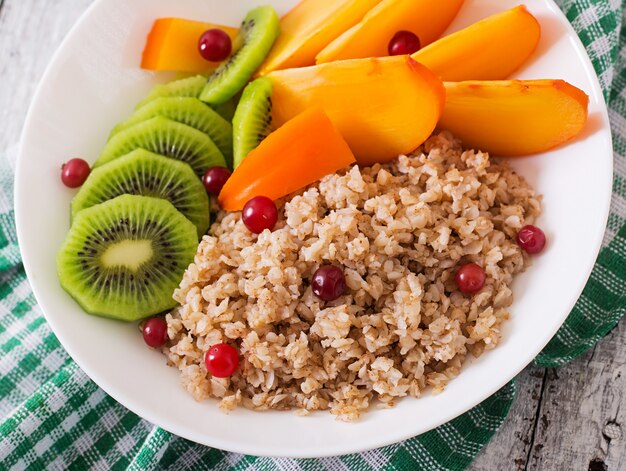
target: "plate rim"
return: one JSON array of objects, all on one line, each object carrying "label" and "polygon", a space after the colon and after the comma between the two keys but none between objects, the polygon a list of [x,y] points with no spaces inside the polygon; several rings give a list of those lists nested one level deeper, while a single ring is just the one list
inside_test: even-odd
[{"label": "plate rim", "polygon": [[[48,324],[62,347],[92,381],[120,404],[138,416],[171,433],[199,444],[231,452],[264,457],[305,458],[321,458],[362,452],[397,443],[434,429],[450,421],[475,407],[502,388],[526,368],[550,341],[526,355],[531,358],[510,377],[505,377],[494,391],[478,395],[474,404],[462,407],[459,413],[455,411],[452,417],[435,421],[431,427],[416,434],[387,434],[385,439],[373,440],[369,443],[347,446],[339,444],[334,449],[318,450],[313,454],[309,448],[295,449],[286,454],[282,452],[276,453],[279,449],[285,451],[278,445],[262,449],[257,446],[243,445],[230,441],[224,442],[212,435],[199,435],[181,427],[168,419],[165,425],[161,417],[141,408],[134,400],[116,388],[81,359],[59,328],[54,317],[49,316],[39,300],[38,290],[32,276],[34,263],[22,250],[24,225],[23,221],[19,189],[24,181],[21,177],[26,165],[23,151],[25,139],[34,117],[33,111],[52,72],[58,59],[76,34],[84,20],[108,0],[95,0],[77,19],[55,51],[40,79],[28,109],[20,137],[18,156],[15,169],[13,202],[15,213],[16,230],[22,263],[32,292]],[[543,0],[566,28],[575,41],[581,60],[585,62],[587,71],[593,71],[590,77],[593,90],[599,98],[600,110],[603,122],[607,126],[610,149],[614,149],[608,107],[599,80],[589,56],[580,38],[565,15],[553,0]],[[593,244],[594,263],[585,268],[585,280],[577,290],[578,294],[573,300],[555,329],[550,329],[550,339],[554,337],[579,299],[588,281],[600,252],[609,217],[612,197],[612,183],[602,217],[604,223]],[[610,158],[611,183],[614,173],[614,159]]]}]

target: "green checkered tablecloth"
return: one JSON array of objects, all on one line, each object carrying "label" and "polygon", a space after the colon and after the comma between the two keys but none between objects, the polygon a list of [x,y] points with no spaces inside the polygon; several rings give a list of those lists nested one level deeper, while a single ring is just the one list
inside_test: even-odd
[{"label": "green checkered tablecloth", "polygon": [[[467,467],[504,421],[515,395],[515,386],[512,382],[474,409],[435,430],[398,444],[360,454],[316,460],[271,459],[234,454],[198,445],[175,436],[141,419],[110,398],[83,373],[65,352],[46,323],[29,287],[21,262],[16,240],[12,204],[12,174],[10,161],[0,158],[0,469],[121,469],[298,470],[332,470],[336,469],[367,470],[393,469],[404,470],[461,470]],[[611,212],[603,249],[583,294],[563,327],[535,361],[538,365],[556,367],[578,356],[604,337],[626,312],[626,28],[624,22],[623,0],[560,0],[561,7],[578,32],[592,59],[609,103],[614,142],[615,175]]]}]

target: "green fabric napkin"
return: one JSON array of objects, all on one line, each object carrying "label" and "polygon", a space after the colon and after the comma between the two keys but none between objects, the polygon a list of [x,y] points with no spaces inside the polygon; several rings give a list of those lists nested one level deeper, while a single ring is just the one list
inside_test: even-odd
[{"label": "green fabric napkin", "polygon": [[[175,436],[141,419],[110,398],[89,379],[67,355],[46,323],[29,287],[21,263],[15,235],[12,204],[12,172],[8,161],[0,160],[0,469],[122,469],[292,470],[460,470],[465,469],[506,418],[515,394],[513,382],[467,413],[432,431],[399,444],[359,454],[333,458],[304,460],[261,458],[229,453],[195,444]],[[583,294],[564,325],[536,360],[538,365],[555,367],[571,360],[592,346],[611,330],[626,311],[626,33],[623,27],[623,0],[561,0],[559,4],[579,34],[591,57],[609,103],[615,147],[615,171],[612,208],[603,249]]]}]

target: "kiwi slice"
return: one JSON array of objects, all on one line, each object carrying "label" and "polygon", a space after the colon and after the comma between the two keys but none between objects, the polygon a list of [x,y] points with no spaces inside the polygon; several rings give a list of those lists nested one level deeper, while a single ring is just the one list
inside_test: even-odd
[{"label": "kiwi slice", "polygon": [[187,125],[176,122],[163,117],[156,117],[139,123],[119,132],[109,140],[94,166],[100,166],[139,148],[188,163],[198,176],[202,176],[207,168],[215,166],[226,166],[226,160],[213,141],[205,134]]},{"label": "kiwi slice", "polygon": [[236,110],[237,104],[236,98],[232,98],[234,99],[229,100],[222,104],[213,106],[211,107],[222,117],[229,122],[232,122],[233,117]]},{"label": "kiwi slice", "polygon": [[111,133],[110,138],[121,131],[143,121],[159,116],[190,126],[208,135],[228,160],[232,158],[232,126],[214,110],[196,98],[190,97],[164,97],[155,99],[139,109],[129,118],[115,127]]},{"label": "kiwi slice", "polygon": [[166,199],[180,212],[196,226],[199,238],[205,234],[210,223],[209,202],[206,191],[202,183],[196,176],[190,166],[185,163],[154,154],[142,149],[138,149],[130,153],[93,170],[71,203],[72,221],[80,211],[124,194],[142,195]]},{"label": "kiwi slice", "polygon": [[197,98],[202,92],[206,84],[207,77],[202,75],[195,75],[197,76],[188,77],[183,79],[175,80],[165,84],[156,85],[151,91],[145,99],[140,102],[136,107],[137,110],[154,100],[154,99],[168,97],[192,97]]},{"label": "kiwi slice", "polygon": [[193,261],[198,241],[196,227],[179,212],[167,200],[135,195],[123,195],[79,212],[57,257],[57,268],[62,287],[90,314],[128,321],[135,321],[168,310],[176,304],[172,296],[189,264]]},{"label": "kiwi slice", "polygon": [[268,78],[262,77],[248,84],[244,90],[236,110],[233,120],[234,168],[238,166],[249,153],[258,146],[261,141],[270,133],[272,121],[272,83]]},{"label": "kiwi slice", "polygon": [[215,70],[209,77],[206,85],[200,96],[201,100],[212,106],[221,104],[229,100],[241,90],[260,66],[269,52],[280,31],[280,23],[276,11],[270,6],[260,6],[250,11],[245,18],[233,45],[234,53]]},{"label": "kiwi slice", "polygon": [[[135,108],[138,110],[158,98],[186,97],[198,98],[202,92],[207,82],[207,77],[202,75],[198,75],[192,77],[176,80],[168,83],[155,86],[146,98],[139,103]],[[236,107],[236,103],[230,100],[222,104],[211,107],[222,117],[228,122],[232,121],[233,115]]]}]

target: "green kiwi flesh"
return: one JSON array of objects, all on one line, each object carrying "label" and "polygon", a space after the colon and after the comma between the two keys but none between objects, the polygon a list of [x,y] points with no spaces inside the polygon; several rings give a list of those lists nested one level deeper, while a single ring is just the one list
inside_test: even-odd
[{"label": "green kiwi flesh", "polygon": [[123,195],[86,209],[77,214],[76,218],[57,256],[57,268],[62,287],[90,314],[127,321],[134,321],[157,314],[172,308],[176,303],[172,296],[184,274],[185,270],[193,260],[197,245],[197,228],[166,200],[136,195]]},{"label": "green kiwi flesh", "polygon": [[205,134],[189,126],[161,117],[156,117],[134,125],[115,134],[108,142],[93,167],[98,167],[129,153],[137,149],[143,149],[158,154],[185,162],[190,165],[198,176],[202,176],[207,169],[214,166],[227,166],[226,160],[213,141]]},{"label": "green kiwi flesh", "polygon": [[[168,83],[155,86],[145,99],[137,104],[136,111],[154,100],[160,98],[185,97],[198,98],[204,89],[207,81],[207,77],[203,75],[199,75],[173,81]],[[235,111],[236,103],[230,100],[220,105],[212,106],[215,111],[227,121],[231,123]]]},{"label": "green kiwi flesh", "polygon": [[205,234],[210,224],[209,201],[205,188],[188,164],[148,152],[142,149],[138,149],[93,170],[71,203],[71,215],[73,221],[80,211],[125,194],[149,196],[168,200],[180,212],[196,226],[199,238]]},{"label": "green kiwi flesh", "polygon": [[276,11],[270,6],[261,6],[249,11],[242,24],[238,35],[234,42],[234,53],[217,68],[209,77],[206,85],[200,96],[201,100],[212,106],[224,103],[241,91],[246,84],[261,65],[267,55],[280,32],[280,22]]},{"label": "green kiwi flesh", "polygon": [[163,84],[156,85],[150,92],[145,99],[138,103],[136,109],[141,108],[155,99],[169,97],[192,97],[197,98],[202,93],[208,77],[201,75],[197,75],[190,77],[176,80]]},{"label": "green kiwi flesh", "polygon": [[119,132],[143,121],[160,116],[192,127],[208,135],[213,141],[227,160],[232,160],[232,126],[214,110],[196,98],[192,97],[164,97],[155,99],[136,111],[131,117],[119,124],[112,130],[110,138]]},{"label": "green kiwi flesh", "polygon": [[263,141],[271,131],[272,119],[272,82],[268,78],[262,77],[248,84],[244,90],[233,119],[234,168],[238,167],[245,157]]}]

